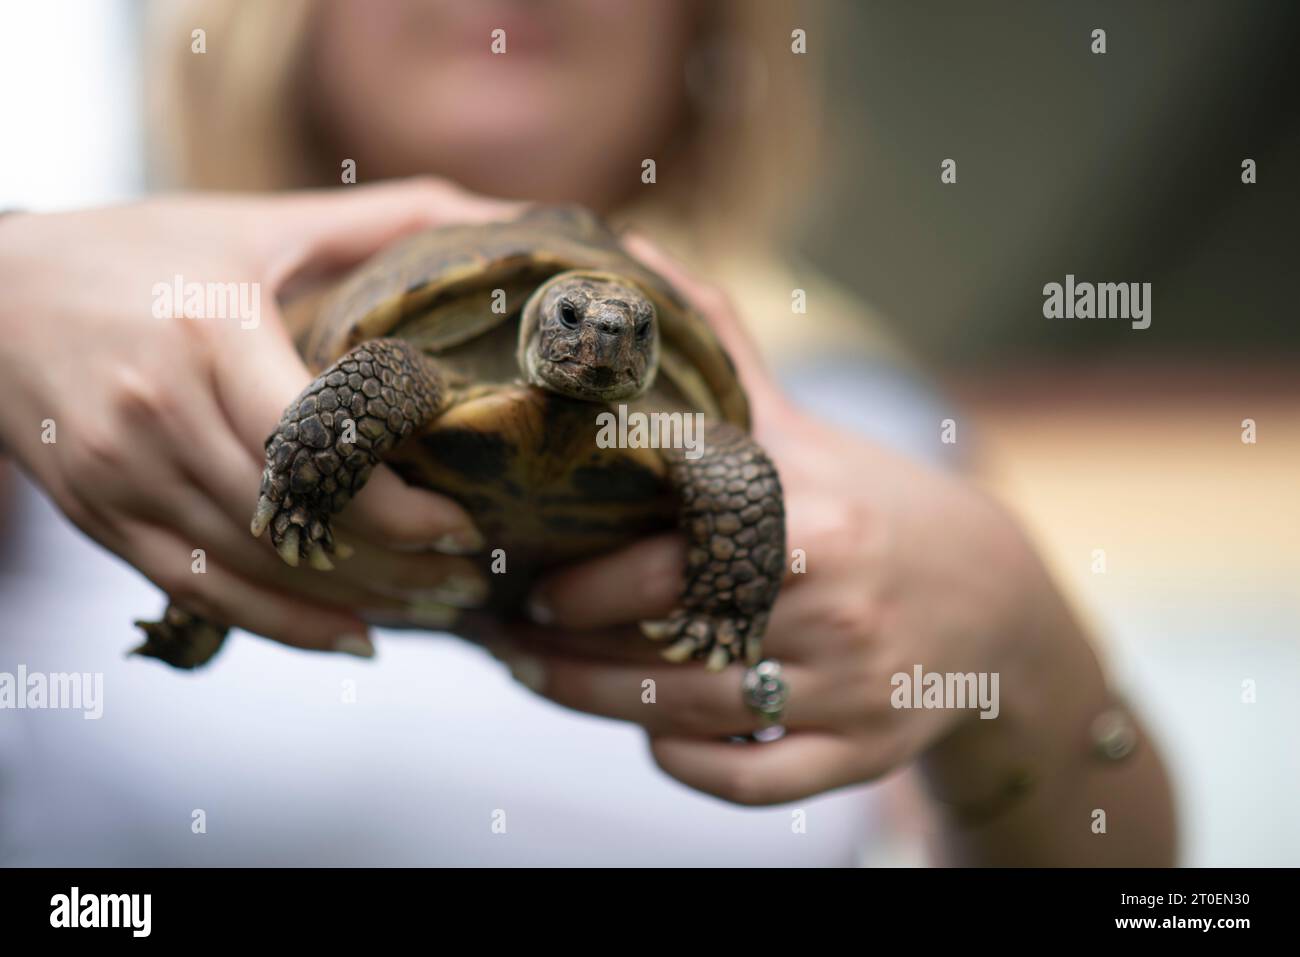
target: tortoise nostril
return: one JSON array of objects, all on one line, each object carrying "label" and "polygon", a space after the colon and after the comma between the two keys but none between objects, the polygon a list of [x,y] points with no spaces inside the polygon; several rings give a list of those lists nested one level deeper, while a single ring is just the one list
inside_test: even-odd
[{"label": "tortoise nostril", "polygon": [[604,315],[595,320],[595,324],[599,332],[610,335],[622,335],[627,331],[628,323],[624,318],[617,316]]}]

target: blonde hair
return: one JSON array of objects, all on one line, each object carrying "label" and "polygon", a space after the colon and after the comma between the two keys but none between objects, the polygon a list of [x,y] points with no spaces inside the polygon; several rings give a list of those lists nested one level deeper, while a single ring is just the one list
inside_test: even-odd
[{"label": "blonde hair", "polygon": [[[305,96],[304,65],[318,0],[191,0],[153,5],[149,41],[157,74],[149,85],[148,124],[152,181],[160,185],[199,189],[277,190],[338,184],[337,167],[322,163]],[[695,92],[684,125],[665,160],[678,168],[660,172],[665,185],[653,191],[657,214],[672,218],[701,240],[713,237],[724,243],[773,237],[787,224],[791,201],[800,197],[811,178],[815,105],[814,59],[792,53],[792,30],[813,31],[809,5],[717,0],[694,8],[698,18],[697,38],[687,64],[686,86]],[[198,56],[191,53],[192,31],[202,27],[212,54]]]},{"label": "blonde hair", "polygon": [[[731,295],[766,354],[778,361],[821,354],[870,353],[902,359],[904,352],[880,318],[816,270],[778,254],[812,183],[821,110],[814,56],[797,55],[792,49],[792,31],[801,29],[817,44],[822,23],[811,0],[686,0],[697,19],[694,42],[686,60],[687,117],[664,150],[658,185],[608,215],[613,224],[637,226]],[[153,183],[169,187],[258,191],[339,185],[338,173],[313,123],[305,85],[305,67],[319,0],[191,0],[154,4],[150,26],[156,76],[150,87],[148,130]],[[803,290],[818,311],[792,322],[791,289]],[[191,32],[200,25],[216,55],[191,54]]]}]

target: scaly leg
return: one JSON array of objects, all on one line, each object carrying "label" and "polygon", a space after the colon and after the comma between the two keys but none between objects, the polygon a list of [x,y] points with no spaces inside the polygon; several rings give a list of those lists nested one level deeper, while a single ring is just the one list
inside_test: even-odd
[{"label": "scaly leg", "polygon": [[[283,559],[292,566],[305,556],[314,567],[329,568],[333,542],[328,520],[358,492],[381,456],[437,414],[443,396],[442,381],[435,363],[403,340],[383,339],[361,344],[324,372],[289,407],[266,444],[267,462],[251,531],[257,537],[270,526],[272,540]],[[190,613],[171,602],[159,622],[136,621],[147,637],[134,653],[158,658],[178,668],[193,668],[208,662],[218,651],[229,628]]]},{"label": "scaly leg", "polygon": [[270,527],[272,542],[285,562],[296,567],[301,557],[317,568],[331,568],[328,556],[335,550],[329,520],[360,490],[383,455],[437,415],[444,398],[443,380],[436,362],[402,339],[379,339],[361,343],[324,372],[288,407],[274,433],[268,438],[261,490],[250,530],[255,537]]},{"label": "scaly leg", "polygon": [[682,450],[663,450],[682,503],[681,527],[688,537],[686,584],[680,608],[664,621],[643,623],[642,630],[653,640],[672,641],[663,654],[671,661],[705,657],[710,670],[719,670],[738,658],[755,665],[761,657],[761,639],[783,578],[785,547],[784,507],[779,479],[770,459],[747,433],[727,423],[713,422],[706,427],[703,455],[695,460],[686,459]]}]

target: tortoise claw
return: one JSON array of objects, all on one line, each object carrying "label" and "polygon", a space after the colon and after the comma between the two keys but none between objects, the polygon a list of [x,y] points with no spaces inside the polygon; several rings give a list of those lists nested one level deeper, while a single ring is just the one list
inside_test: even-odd
[{"label": "tortoise claw", "polygon": [[761,657],[761,645],[769,615],[762,613],[749,617],[739,614],[731,616],[679,609],[667,620],[641,622],[641,633],[654,642],[669,642],[661,653],[662,657],[670,662],[681,663],[694,658],[704,658],[707,670],[713,672],[721,671],[734,661],[742,660],[749,664],[756,664]]},{"label": "tortoise claw", "polygon": [[652,620],[641,622],[639,626],[642,633],[648,640],[658,642],[663,641],[675,635],[676,630],[672,622],[667,620]]},{"label": "tortoise claw", "polygon": [[299,563],[299,528],[292,525],[285,533],[277,549],[278,553],[285,563],[292,567],[297,567]]},{"label": "tortoise claw", "polygon": [[263,495],[259,499],[255,512],[250,525],[250,531],[253,537],[258,538],[267,529],[279,508],[279,506],[267,496]]},{"label": "tortoise claw", "polygon": [[667,648],[661,653],[663,658],[673,663],[683,663],[690,659],[696,649],[696,643],[691,638],[682,638]]}]

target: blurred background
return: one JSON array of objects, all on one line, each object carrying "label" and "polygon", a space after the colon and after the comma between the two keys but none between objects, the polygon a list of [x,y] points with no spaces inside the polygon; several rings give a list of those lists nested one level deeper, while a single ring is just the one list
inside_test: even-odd
[{"label": "blurred background", "polygon": [[[852,299],[875,379],[895,382],[870,409],[873,433],[922,457],[952,458],[938,440],[942,418],[959,423],[958,454],[1020,515],[1105,648],[1116,679],[1162,741],[1179,793],[1185,864],[1300,864],[1300,750],[1294,738],[1300,726],[1300,332],[1293,283],[1300,204],[1300,115],[1291,78],[1300,55],[1300,5],[1282,2],[1017,2],[869,3],[829,0],[789,5],[786,26],[809,24],[806,70],[820,97],[813,115],[766,117],[817,142],[804,167],[788,169],[791,213],[776,238],[797,286],[804,269],[834,297]],[[56,209],[127,200],[172,180],[150,114],[164,81],[145,55],[150,9],[128,0],[7,4],[0,29],[0,208]],[[8,719],[0,720],[0,742],[45,763],[59,810],[35,808],[28,791],[0,775],[0,861],[37,862],[11,815],[20,808],[56,827],[81,813],[75,775]],[[1152,283],[1152,327],[1138,332],[1122,321],[1044,319],[1042,286],[1070,273],[1082,280]],[[44,586],[57,569],[8,553],[0,564],[0,596],[29,608],[60,600]],[[60,607],[51,628],[119,648],[126,635],[105,636],[97,621],[149,611],[147,587],[128,592],[137,607]],[[305,793],[274,807],[286,856],[311,864],[315,836]],[[179,740],[165,747],[186,773],[209,781],[276,757],[192,752]],[[821,381],[806,400],[852,422],[867,413],[833,408],[837,372],[801,354],[785,370],[791,382]],[[771,356],[801,334],[798,317],[767,306],[747,308]],[[875,834],[873,863],[917,862],[920,834]],[[275,698],[259,699],[243,668],[225,676],[253,708],[239,722],[276,713]],[[53,653],[36,635],[0,635],[33,661]],[[754,299],[751,283],[720,266],[718,272],[745,307]],[[239,648],[248,661],[280,660],[280,649]],[[139,714],[133,731],[153,741],[167,734]],[[130,787],[113,802],[90,790],[129,821]],[[940,183],[940,162],[956,160],[957,183]],[[1254,159],[1259,181],[1243,185],[1241,162]],[[1091,53],[1093,29],[1106,30],[1106,54]],[[1244,418],[1256,420],[1258,442],[1242,443]],[[412,696],[428,690],[409,674],[398,679]],[[1242,703],[1242,681],[1256,682],[1257,703]],[[307,749],[297,757],[303,766],[330,758]],[[517,729],[509,711],[481,718]],[[116,860],[116,838],[104,837],[104,860]],[[224,719],[217,704],[195,727]],[[87,548],[67,531],[60,549]],[[323,705],[319,720],[342,720]],[[788,28],[772,42],[788,48]]]}]

